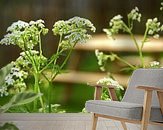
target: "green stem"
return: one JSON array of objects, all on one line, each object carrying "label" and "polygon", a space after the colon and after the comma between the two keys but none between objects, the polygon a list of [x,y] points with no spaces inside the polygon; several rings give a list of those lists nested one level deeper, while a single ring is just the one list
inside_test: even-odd
[{"label": "green stem", "polygon": [[[70,50],[67,56],[60,67],[60,71],[62,69],[68,60],[72,52],[74,47],[75,47],[76,44],[74,44]],[[53,81],[58,74],[60,72],[57,71],[52,77],[51,81]]]},{"label": "green stem", "polygon": [[[62,40],[62,35],[60,35],[60,37],[57,49],[56,54],[58,54],[60,49],[60,44]],[[58,58],[57,57],[54,61],[54,66],[56,63]],[[54,70],[54,67],[53,68]]]},{"label": "green stem", "polygon": [[[129,29],[128,26],[124,23],[123,25],[128,33],[130,34],[130,36],[134,43],[136,47],[136,48],[138,51],[141,62],[142,67],[145,68],[143,54],[142,53],[142,49],[140,48],[134,35],[131,31],[132,28],[130,27]],[[142,46],[142,48],[144,44],[143,42]],[[145,39],[144,38],[144,40],[145,40]]]},{"label": "green stem", "polygon": [[[62,35],[60,35],[60,37],[57,49],[56,54],[58,54],[60,49],[60,45],[62,41]],[[54,63],[52,70],[54,72],[55,66],[57,62],[58,57],[57,56],[54,60],[54,61],[53,65]],[[52,73],[51,78],[53,74],[53,73]]]},{"label": "green stem", "polygon": [[31,50],[28,50],[28,51],[33,62],[33,66],[35,67],[37,73],[39,69],[38,70],[38,65],[36,59],[35,57],[34,59],[35,55],[32,55]]},{"label": "green stem", "polygon": [[27,42],[23,36],[24,44],[24,52],[27,57],[29,61],[31,61],[33,67],[34,65],[34,70],[37,71],[36,67],[35,66],[34,60],[33,60],[32,56],[28,55],[27,50],[29,53],[29,51],[25,43]]},{"label": "green stem", "polygon": [[135,44],[138,51],[141,62],[143,69],[145,67],[144,62],[143,53],[142,55],[142,50],[139,46],[136,39],[131,31],[129,32],[130,34],[131,39],[134,41],[134,45]]},{"label": "green stem", "polygon": [[[39,36],[39,51],[40,55],[39,53],[40,57],[42,56],[42,50],[41,39],[41,35],[40,37],[41,33],[40,31]],[[40,70],[41,58],[40,59],[39,58],[38,70]]]},{"label": "green stem", "polygon": [[44,78],[49,82],[50,82],[50,81],[47,76],[43,73],[41,73]]},{"label": "green stem", "polygon": [[144,46],[144,42],[145,43],[147,39],[148,27],[147,25],[144,35],[141,46],[141,50],[142,50]]},{"label": "green stem", "polygon": [[116,55],[116,59],[117,59],[122,62],[126,64],[131,67],[131,68],[135,70],[137,68],[125,60]]},{"label": "green stem", "polygon": [[57,60],[57,58],[60,54],[61,53],[63,52],[58,52],[58,54],[54,54],[51,58],[49,63],[38,72],[42,73],[45,69],[47,69],[49,65],[53,63],[56,58]]},{"label": "green stem", "polygon": [[[39,73],[35,73],[34,76],[35,80],[34,91],[36,93],[41,93],[39,83]],[[41,102],[41,106],[44,112],[45,108],[44,110],[44,105],[43,100],[41,95],[39,98],[40,104]],[[34,110],[36,110],[38,105],[37,100],[35,100],[34,103]]]},{"label": "green stem", "polygon": [[51,113],[52,111],[51,102],[52,90],[51,89],[53,86],[52,82],[49,82],[48,93],[48,112]]},{"label": "green stem", "polygon": [[[35,72],[37,72],[37,65],[35,59],[34,60],[32,53],[31,55],[31,50],[27,48],[26,44],[25,43],[27,43],[27,42],[23,37],[24,43],[24,49],[25,49],[24,52],[27,57],[29,60],[30,61],[31,61],[33,67]],[[27,52],[29,52],[29,56],[28,53]]]},{"label": "green stem", "polygon": [[131,31],[131,29],[124,23],[123,25],[127,33],[128,32],[129,33],[132,40],[133,40],[136,47],[139,52],[139,49],[140,51],[139,46],[137,42],[136,39]]}]

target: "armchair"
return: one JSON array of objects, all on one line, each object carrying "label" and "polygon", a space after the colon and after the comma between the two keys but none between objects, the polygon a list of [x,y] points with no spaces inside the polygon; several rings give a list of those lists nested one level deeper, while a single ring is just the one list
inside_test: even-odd
[{"label": "armchair", "polygon": [[127,130],[126,122],[127,123],[141,124],[141,130],[147,130],[149,124],[155,125],[159,125],[163,126],[163,69],[138,69],[133,72],[133,73],[129,81],[129,83],[125,94],[121,102],[115,100],[117,100],[115,93],[114,87],[110,86],[108,86],[109,91],[112,99],[114,101],[108,101],[100,100],[102,86],[98,85],[94,85],[95,87],[95,100],[90,100],[86,102],[85,106],[87,111],[93,113],[92,130],[96,130],[97,120],[98,122],[98,117],[108,118],[111,119],[120,121],[124,130]]}]

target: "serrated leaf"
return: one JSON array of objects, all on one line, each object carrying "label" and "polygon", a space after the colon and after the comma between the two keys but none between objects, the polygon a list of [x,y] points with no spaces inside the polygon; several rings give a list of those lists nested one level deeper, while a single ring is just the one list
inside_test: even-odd
[{"label": "serrated leaf", "polygon": [[37,98],[41,96],[43,94],[32,93],[34,92],[21,92],[23,93],[19,93],[13,96],[9,102],[1,107],[0,109],[0,113],[4,113],[5,112],[11,107],[22,105],[29,103],[33,101]]},{"label": "serrated leaf", "polygon": [[43,94],[38,94],[31,92],[22,92],[24,93],[20,93],[14,96],[11,100],[13,102],[12,105],[13,106],[23,105],[29,103],[33,101],[37,98],[41,96]]},{"label": "serrated leaf", "polygon": [[0,69],[0,78],[1,76],[0,81],[0,86],[2,86],[4,84],[5,78],[10,72],[10,71],[13,66],[13,64],[11,63],[9,64],[4,67]]},{"label": "serrated leaf", "polygon": [[9,123],[5,123],[1,128],[0,126],[0,130],[20,130],[13,124]]}]

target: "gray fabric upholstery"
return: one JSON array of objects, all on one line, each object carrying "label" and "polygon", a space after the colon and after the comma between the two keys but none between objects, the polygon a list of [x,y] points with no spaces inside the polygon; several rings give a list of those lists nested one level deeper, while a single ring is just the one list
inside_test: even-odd
[{"label": "gray fabric upholstery", "polygon": [[[148,86],[163,88],[163,69],[138,69],[134,71],[129,81],[128,87],[125,94],[123,100],[121,101],[127,102],[143,104],[144,95],[144,91],[136,88],[138,86]],[[154,93],[153,96],[152,102],[152,106],[159,106],[158,99],[156,93]]]},{"label": "gray fabric upholstery", "polygon": [[95,100],[91,100],[86,102],[86,109],[87,111],[96,113],[101,114],[117,117],[123,117],[121,118],[131,119],[140,120],[141,116],[142,109],[142,105],[138,104],[129,103],[123,102],[111,101]]},{"label": "gray fabric upholstery", "polygon": [[[142,115],[142,111],[144,99],[144,91],[136,88],[138,86],[147,86],[163,88],[163,69],[138,69],[134,71],[129,81],[129,83],[126,92],[122,101],[122,102],[111,101],[91,100],[86,102],[86,109],[87,111],[105,115],[113,116],[118,117],[135,120],[141,120]],[[163,117],[161,113],[159,104],[158,99],[156,93],[153,94],[152,103],[151,117],[150,120],[152,121],[163,122]]]},{"label": "gray fabric upholstery", "polygon": [[[131,103],[125,102],[112,101],[96,100],[91,100],[87,101],[85,106],[87,111],[99,114],[106,115],[110,116],[123,118],[133,120],[141,120],[142,116],[142,112],[143,108],[142,104]],[[160,108],[156,107],[153,107],[151,112],[151,116],[150,120],[152,121],[159,122],[163,122],[163,118],[161,114]]]}]

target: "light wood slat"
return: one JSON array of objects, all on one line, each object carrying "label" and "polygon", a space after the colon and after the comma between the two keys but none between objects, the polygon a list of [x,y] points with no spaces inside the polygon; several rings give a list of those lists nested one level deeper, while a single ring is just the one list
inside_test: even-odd
[{"label": "light wood slat", "polygon": [[[107,75],[106,73],[92,72],[85,72],[79,71],[69,70],[68,73],[64,73],[57,76],[54,81],[56,82],[71,83],[77,83],[84,84],[91,83],[95,83],[100,79],[106,77]],[[126,85],[128,81],[129,76],[126,76],[118,74],[113,74],[114,78],[122,85],[126,86]]]},{"label": "light wood slat", "polygon": [[[86,43],[84,44],[77,44],[75,48],[76,50],[91,51],[95,51],[93,50],[98,49],[102,51],[106,51],[123,52],[137,52],[136,48],[134,44],[129,35],[120,35],[116,36],[116,40],[110,39],[105,35],[94,35],[93,38]],[[163,38],[158,39],[154,39],[152,37],[149,42],[144,45],[143,52],[162,52],[163,50],[163,43],[162,45]],[[136,36],[136,40],[137,39],[140,44],[143,36]]]},{"label": "light wood slat", "polygon": [[[5,113],[0,115],[0,123],[9,122],[11,122],[18,125],[17,126],[21,129],[19,130],[91,130],[92,114],[88,114],[72,113],[55,114],[49,113],[51,114],[45,113],[46,114],[40,113],[28,113],[30,114],[24,113]],[[118,130],[119,128],[114,123],[114,121],[106,119],[100,118],[98,122],[99,122],[98,125],[97,130],[107,130],[107,128],[110,129]]]},{"label": "light wood slat", "polygon": [[159,87],[146,86],[139,86],[136,88],[141,89],[143,89],[149,91],[154,91],[152,90],[156,91],[163,92],[163,88]]}]

